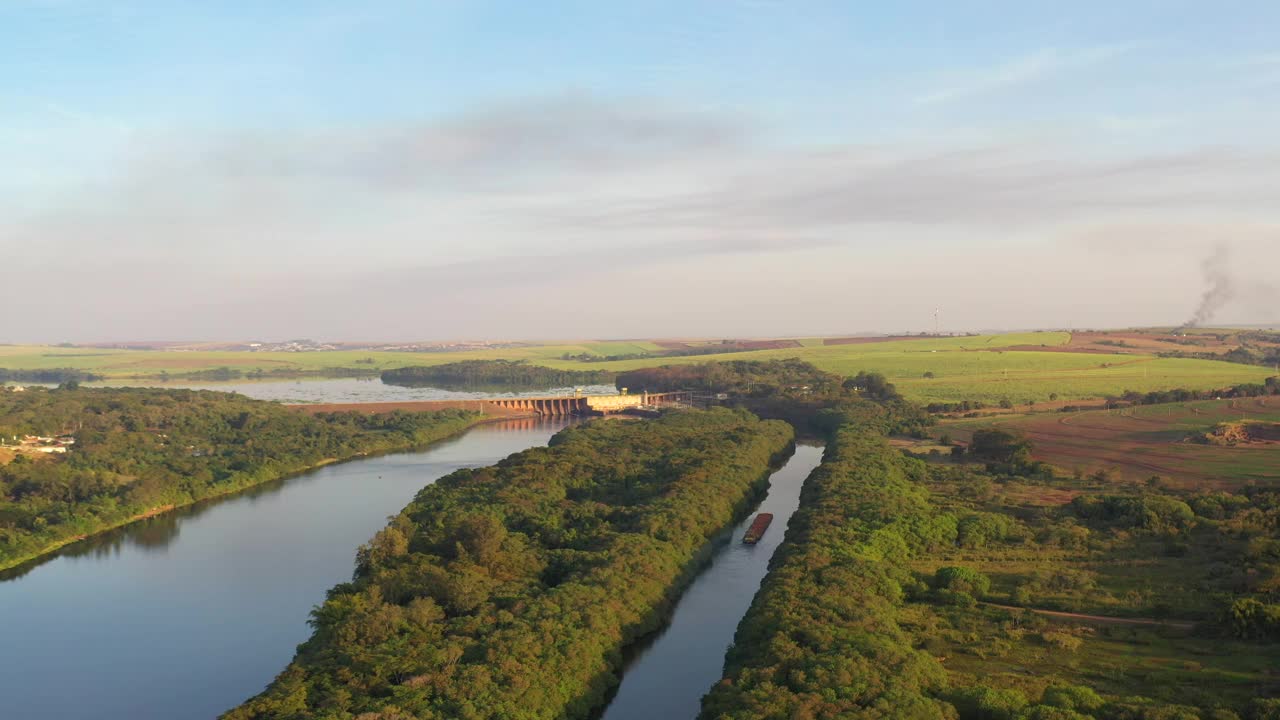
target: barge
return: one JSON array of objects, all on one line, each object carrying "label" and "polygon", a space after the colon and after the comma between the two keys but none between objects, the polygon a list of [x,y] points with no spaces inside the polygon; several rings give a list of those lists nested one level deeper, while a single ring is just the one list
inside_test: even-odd
[{"label": "barge", "polygon": [[745,544],[756,544],[761,538],[769,526],[773,519],[773,514],[768,512],[758,514],[744,534],[742,541]]}]

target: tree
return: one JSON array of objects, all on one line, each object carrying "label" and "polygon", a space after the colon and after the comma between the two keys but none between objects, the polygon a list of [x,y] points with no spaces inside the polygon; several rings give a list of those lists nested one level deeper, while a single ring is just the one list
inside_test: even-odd
[{"label": "tree", "polygon": [[947,566],[938,569],[935,573],[933,585],[937,589],[945,589],[968,594],[978,598],[985,596],[989,592],[991,583],[989,578],[983,574],[968,567],[956,566]]},{"label": "tree", "polygon": [[1024,465],[1031,462],[1032,443],[1024,437],[1005,430],[992,428],[976,430],[973,434],[968,453],[977,458],[992,463],[1012,465]]},{"label": "tree", "polygon": [[863,371],[845,381],[843,385],[847,389],[856,390],[866,397],[882,401],[897,400],[901,397],[896,388],[884,375],[879,373]]}]

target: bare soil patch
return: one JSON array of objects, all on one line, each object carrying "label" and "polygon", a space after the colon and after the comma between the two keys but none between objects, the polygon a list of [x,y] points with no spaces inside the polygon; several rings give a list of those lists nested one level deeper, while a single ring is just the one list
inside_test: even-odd
[{"label": "bare soil patch", "polygon": [[[991,424],[1023,433],[1033,444],[1033,456],[1063,471],[1090,474],[1105,470],[1116,481],[1140,483],[1155,475],[1172,486],[1194,489],[1232,489],[1250,481],[1280,485],[1280,441],[1262,440],[1231,445],[1186,442],[1186,438],[1210,431],[1220,423],[1240,423],[1242,415],[1255,417],[1244,424],[1275,426],[1280,409],[1260,398],[1238,400],[1207,401],[1170,405],[1141,406],[1112,410],[1094,410],[1075,413],[1040,413],[1009,418],[991,417]],[[963,442],[980,423],[965,423],[939,426],[938,432],[947,432]]]}]

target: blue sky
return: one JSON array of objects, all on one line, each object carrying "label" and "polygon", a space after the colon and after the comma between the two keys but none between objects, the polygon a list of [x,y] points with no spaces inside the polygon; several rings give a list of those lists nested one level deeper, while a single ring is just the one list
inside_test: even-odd
[{"label": "blue sky", "polygon": [[[1279,258],[1280,5],[1268,2],[887,3],[731,2],[682,3],[346,2],[131,2],[127,0],[0,0],[0,246],[19,278],[0,291],[0,301],[45,296],[49,313],[1,340],[318,336],[386,338],[788,334],[918,329],[945,303],[957,329],[1176,322],[1195,305],[1200,259],[1225,243],[1241,277],[1223,321],[1274,321],[1274,286],[1255,269]],[[657,298],[616,289],[644,287],[655,276],[672,282]],[[573,291],[548,279],[550,267],[585,278]],[[465,293],[495,275],[504,287],[480,299]],[[959,274],[974,280],[941,296],[930,289]],[[1030,296],[1012,308],[993,283]],[[182,312],[156,318],[157,296]],[[600,299],[583,308],[583,290]]]}]

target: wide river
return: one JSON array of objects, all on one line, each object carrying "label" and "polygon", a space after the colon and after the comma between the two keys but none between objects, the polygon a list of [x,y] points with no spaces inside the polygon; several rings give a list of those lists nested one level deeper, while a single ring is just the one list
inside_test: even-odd
[{"label": "wide river", "polygon": [[[142,522],[69,547],[43,562],[0,577],[0,718],[79,720],[210,719],[260,691],[290,661],[296,646],[310,634],[305,619],[330,586],[350,578],[355,551],[423,486],[456,469],[490,464],[514,452],[545,444],[568,420],[515,420],[480,427],[423,451],[382,456],[335,465]],[[775,513],[775,521],[759,544],[745,547],[739,540],[748,519],[720,540],[709,565],[694,581],[676,607],[671,626],[634,652],[605,718],[694,718],[702,696],[720,676],[723,656],[795,508],[803,480],[820,459],[821,449],[802,445],[785,467],[775,473],[761,509]]]},{"label": "wide river", "polygon": [[514,420],[475,428],[460,437],[417,452],[383,456],[334,465],[238,495],[144,521],[73,546],[16,578],[0,579],[0,718],[30,720],[210,719],[260,691],[290,661],[296,646],[310,635],[305,619],[330,586],[350,579],[356,550],[425,485],[458,468],[488,465],[512,453],[546,443],[565,421]]}]

